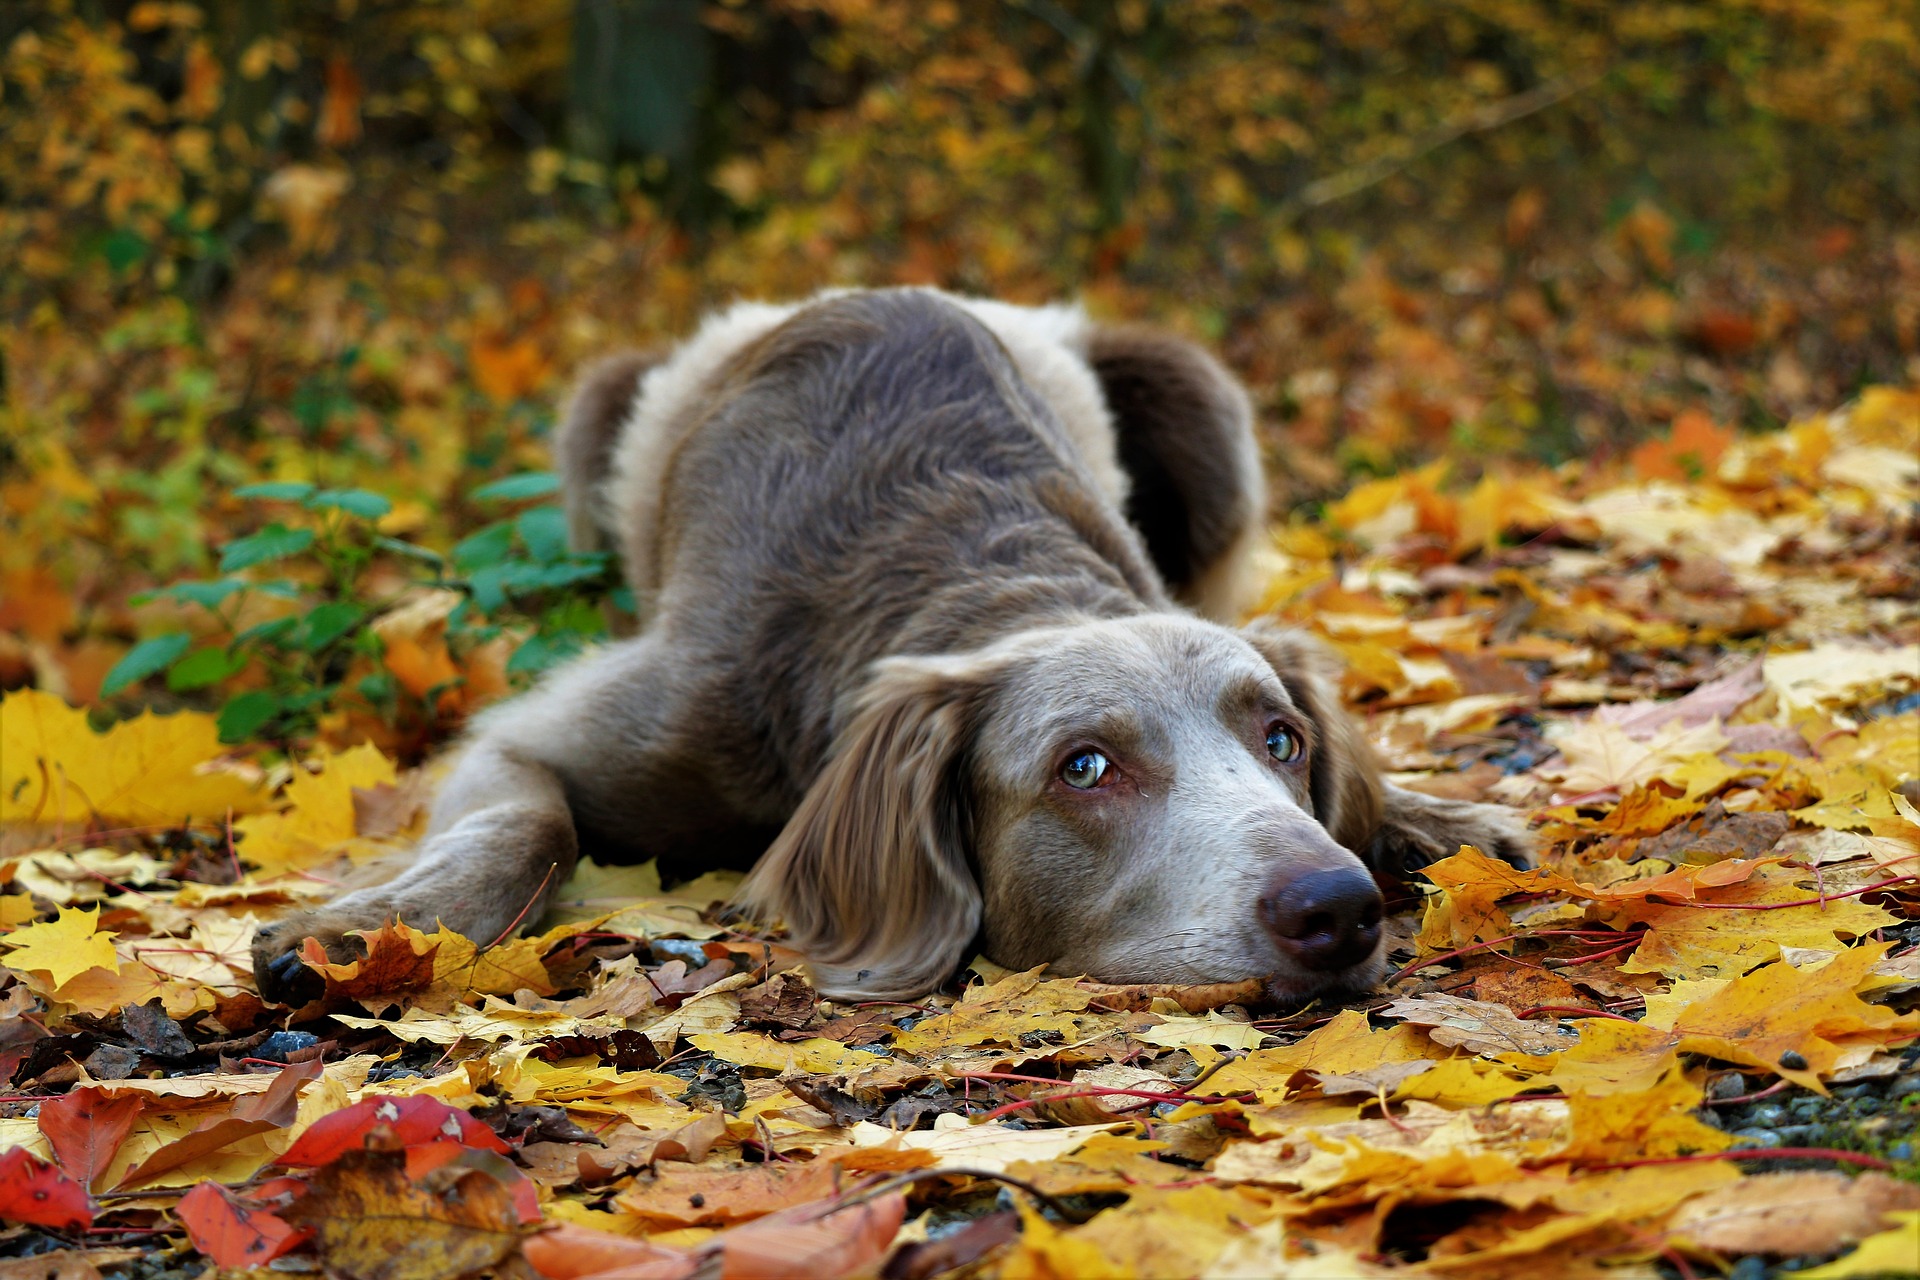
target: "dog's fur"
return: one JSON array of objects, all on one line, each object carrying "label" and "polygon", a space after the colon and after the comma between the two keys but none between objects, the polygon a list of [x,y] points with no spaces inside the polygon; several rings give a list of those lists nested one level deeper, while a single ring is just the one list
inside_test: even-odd
[{"label": "dog's fur", "polygon": [[[639,633],[590,653],[484,716],[438,800],[419,856],[393,878],[263,930],[255,945],[262,990],[284,995],[299,973],[290,952],[307,935],[343,954],[347,933],[397,918],[489,940],[540,911],[585,847],[601,859],[658,857],[682,873],[723,862],[751,867],[743,904],[788,925],[823,991],[842,998],[915,996],[941,983],[975,945],[996,961],[1130,981],[1225,981],[1264,976],[1280,997],[1369,986],[1382,972],[1384,945],[1330,973],[1295,963],[1269,918],[1276,894],[1318,872],[1399,872],[1470,843],[1524,865],[1529,842],[1510,811],[1434,799],[1389,786],[1336,696],[1337,666],[1304,634],[1264,626],[1233,631],[1265,509],[1248,398],[1216,361],[1189,343],[1154,331],[1097,327],[1075,308],[1022,308],[917,290],[828,294],[800,306],[741,305],[716,317],[671,355],[618,355],[588,372],[555,443],[575,543],[619,548],[641,614]],[[1114,762],[1106,786],[1081,792],[1061,781],[1062,760],[1092,747]],[[1265,744],[1277,725],[1308,744],[1301,761],[1276,762]]]}]

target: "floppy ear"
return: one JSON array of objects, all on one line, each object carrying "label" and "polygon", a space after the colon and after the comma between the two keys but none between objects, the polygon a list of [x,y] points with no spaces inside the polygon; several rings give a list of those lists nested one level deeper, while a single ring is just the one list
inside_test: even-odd
[{"label": "floppy ear", "polygon": [[1256,586],[1251,554],[1264,531],[1265,492],[1249,397],[1231,373],[1204,349],[1172,334],[1144,327],[1101,325],[1091,329],[1086,354],[1113,419],[1119,460],[1132,482],[1125,515],[1140,533],[1162,578],[1180,602],[1212,619],[1233,623]]},{"label": "floppy ear", "polygon": [[1381,765],[1358,726],[1345,711],[1338,694],[1339,662],[1320,642],[1300,631],[1255,622],[1242,630],[1241,635],[1263,654],[1280,678],[1290,697],[1312,722],[1316,739],[1309,767],[1309,786],[1314,815],[1336,841],[1373,864],[1370,844],[1383,822],[1385,790]]},{"label": "floppy ear", "polygon": [[1437,798],[1385,783],[1382,767],[1356,722],[1345,712],[1338,694],[1339,662],[1318,641],[1299,631],[1254,623],[1240,633],[1269,660],[1294,701],[1314,723],[1316,748],[1308,769],[1314,814],[1337,842],[1356,853],[1371,868],[1385,874],[1405,876],[1470,844],[1523,870],[1536,864],[1535,845],[1522,815],[1500,805]]},{"label": "floppy ear", "polygon": [[912,997],[934,989],[956,968],[979,927],[983,900],[970,868],[971,825],[964,755],[990,684],[973,669],[919,659],[893,659],[880,663],[853,720],[838,736],[836,750],[789,822],[742,886],[740,904],[759,915],[784,919],[823,993],[840,999]]}]

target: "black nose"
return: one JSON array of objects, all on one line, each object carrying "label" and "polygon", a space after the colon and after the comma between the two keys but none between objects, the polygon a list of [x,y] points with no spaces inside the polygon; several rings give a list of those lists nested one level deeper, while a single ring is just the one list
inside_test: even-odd
[{"label": "black nose", "polygon": [[1335,868],[1275,881],[1259,902],[1262,921],[1283,950],[1307,968],[1318,971],[1345,969],[1368,959],[1379,942],[1384,903],[1371,877],[1357,868]]}]

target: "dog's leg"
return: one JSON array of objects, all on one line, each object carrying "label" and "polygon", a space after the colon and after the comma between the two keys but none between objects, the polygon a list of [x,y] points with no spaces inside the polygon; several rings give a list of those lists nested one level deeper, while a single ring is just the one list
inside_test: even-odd
[{"label": "dog's leg", "polygon": [[549,897],[572,872],[579,848],[561,781],[550,769],[515,756],[507,745],[483,738],[461,759],[435,807],[433,827],[411,863],[393,880],[349,893],[325,906],[263,927],[254,941],[256,979],[264,996],[281,999],[299,996],[303,980],[311,977],[294,950],[308,937],[317,939],[335,962],[351,959],[359,950],[346,934],[399,920],[431,932],[437,923],[481,943],[491,943],[520,923],[539,920]]},{"label": "dog's leg", "polygon": [[257,933],[253,948],[256,980],[266,997],[295,1003],[316,985],[295,954],[305,938],[316,938],[337,963],[359,954],[359,943],[346,935],[398,920],[430,932],[437,922],[483,945],[539,920],[549,899],[569,877],[579,853],[574,804],[610,826],[642,832],[674,828],[688,804],[710,804],[710,798],[673,784],[676,760],[687,755],[677,693],[689,686],[663,642],[651,635],[602,649],[556,672],[535,690],[489,713],[436,799],[429,830],[412,863],[387,882],[356,890],[324,906],[275,922]]}]

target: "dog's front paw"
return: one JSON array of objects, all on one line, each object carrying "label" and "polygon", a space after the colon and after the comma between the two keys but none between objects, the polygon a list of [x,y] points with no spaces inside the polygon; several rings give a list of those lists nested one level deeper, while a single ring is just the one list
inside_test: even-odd
[{"label": "dog's front paw", "polygon": [[1390,786],[1387,791],[1385,819],[1366,853],[1366,860],[1377,870],[1403,877],[1458,852],[1462,845],[1470,845],[1517,868],[1525,870],[1537,864],[1536,844],[1521,814],[1499,805],[1442,799]]},{"label": "dog's front paw", "polygon": [[348,963],[367,954],[363,942],[349,933],[378,927],[385,920],[360,918],[358,913],[344,912],[337,907],[300,913],[258,928],[252,946],[255,983],[263,1000],[296,1008],[310,1003],[325,993],[325,979],[302,961],[301,952],[307,939],[315,939],[332,963]]}]

